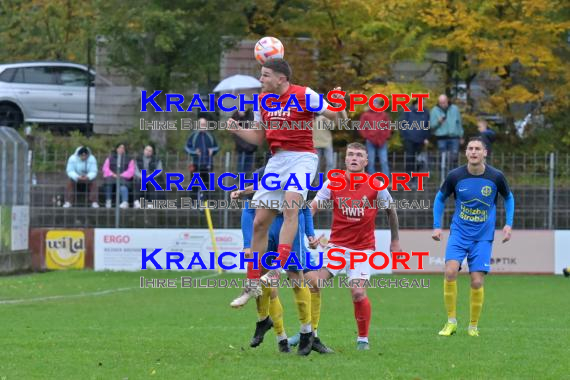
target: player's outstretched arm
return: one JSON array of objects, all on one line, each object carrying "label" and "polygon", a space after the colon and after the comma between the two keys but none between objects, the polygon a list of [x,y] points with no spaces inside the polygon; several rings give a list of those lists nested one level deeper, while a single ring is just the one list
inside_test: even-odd
[{"label": "player's outstretched arm", "polygon": [[239,199],[244,196],[245,196],[254,192],[253,187],[253,185],[251,185],[241,190],[236,190],[232,192],[231,191],[230,198],[233,199]]},{"label": "player's outstretched arm", "polygon": [[[258,145],[262,145],[264,141],[265,135],[264,131],[260,127],[259,123],[257,121],[252,129],[232,128],[228,128],[228,131],[236,135],[251,144]],[[238,125],[237,121],[231,118],[227,122],[228,126],[234,125]]]},{"label": "player's outstretched arm", "polygon": [[387,208],[386,211],[390,228],[391,234],[390,252],[400,252],[401,248],[399,238],[399,222],[396,210],[395,209]]},{"label": "player's outstretched arm", "polygon": [[434,229],[432,235],[432,239],[436,241],[440,241],[442,232],[441,223],[443,216],[445,205],[445,200],[446,198],[443,193],[439,191],[436,196],[434,201],[433,214],[433,227]]}]

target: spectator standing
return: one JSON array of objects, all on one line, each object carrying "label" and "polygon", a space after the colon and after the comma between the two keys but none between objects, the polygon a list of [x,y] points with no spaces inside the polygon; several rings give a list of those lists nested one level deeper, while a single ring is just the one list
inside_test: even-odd
[{"label": "spectator standing", "polygon": [[[255,157],[255,153],[257,149],[257,145],[248,143],[236,134],[232,134],[235,144],[235,148],[237,156],[237,169],[238,173],[246,173],[247,178],[252,172]],[[232,114],[231,118],[239,122],[240,126],[244,128],[249,128],[254,120],[254,115],[252,110],[248,108],[243,112],[238,110]]]},{"label": "spectator standing", "polygon": [[[207,120],[204,118],[199,118],[199,129],[193,132],[189,137],[185,148],[186,152],[190,155],[193,163],[193,171],[197,172],[207,188],[209,188],[209,174],[213,169],[213,157],[219,151],[219,147],[213,134],[207,130]],[[196,191],[195,199],[198,199],[199,188],[195,187]],[[203,199],[207,199],[207,192],[201,195]]]},{"label": "spectator standing", "polygon": [[[390,118],[387,112],[376,112],[369,108],[360,116],[360,122],[361,128],[367,121],[372,129],[362,129],[358,132],[365,140],[368,156],[368,162],[367,171],[370,175],[376,172],[375,160],[379,156],[381,170],[385,175],[390,176],[388,156],[388,141],[391,135],[391,130],[389,125]],[[378,108],[382,108],[382,100],[376,99],[374,105]]]},{"label": "spectator standing", "polygon": [[[410,112],[403,112],[400,117],[400,122],[408,124],[408,129],[400,129],[401,139],[402,137],[405,153],[405,170],[409,175],[413,172],[426,171],[430,169],[426,166],[420,167],[418,157],[429,143],[430,134],[430,130],[425,128],[429,128],[430,124],[430,115],[428,110],[424,108],[422,112],[418,111],[418,100],[414,99],[410,107]],[[416,124],[418,129],[415,128]]]},{"label": "spectator standing", "polygon": [[496,138],[496,132],[492,129],[488,127],[488,121],[480,117],[477,122],[478,132],[479,130],[479,135],[483,141],[486,146],[487,152],[487,160],[489,160],[492,152],[492,144]]},{"label": "spectator standing", "polygon": [[447,167],[458,167],[458,159],[459,149],[463,139],[464,133],[462,125],[462,120],[459,108],[455,105],[450,103],[447,95],[440,95],[438,99],[438,104],[432,108],[430,115],[430,127],[437,140],[437,146],[442,158],[442,172],[447,174]]}]

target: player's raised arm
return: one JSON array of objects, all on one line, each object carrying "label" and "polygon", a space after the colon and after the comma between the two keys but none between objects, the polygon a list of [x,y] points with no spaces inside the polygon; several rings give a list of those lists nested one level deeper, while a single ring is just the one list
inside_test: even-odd
[{"label": "player's raised arm", "polygon": [[[321,114],[322,115],[331,120],[337,122],[339,118],[340,119],[348,119],[347,115],[346,110],[343,110],[338,112],[332,111],[326,108],[327,104],[325,101],[325,106]],[[331,95],[334,99],[341,99],[342,95],[338,94],[335,94]],[[335,91],[341,91],[341,87],[337,87],[332,90]]]},{"label": "player's raised arm", "polygon": [[244,196],[246,196],[255,192],[254,187],[254,185],[250,185],[241,190],[236,190],[232,192],[231,191],[230,198],[233,199],[238,199]]},{"label": "player's raised arm", "polygon": [[[254,127],[251,129],[245,129],[238,126],[238,122],[234,119],[230,118],[227,122],[229,131],[234,134],[251,144],[258,145],[262,145],[264,141],[265,135],[264,130],[260,128],[260,124],[257,119],[254,123]],[[230,126],[234,125],[234,127]]]}]

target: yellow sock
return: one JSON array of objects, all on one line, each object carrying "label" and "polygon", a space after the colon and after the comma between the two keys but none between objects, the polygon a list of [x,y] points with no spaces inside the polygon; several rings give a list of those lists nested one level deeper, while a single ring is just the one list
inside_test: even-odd
[{"label": "yellow sock", "polygon": [[321,296],[320,292],[316,292],[316,293],[311,292],[311,319],[312,327],[313,331],[316,331],[318,327],[320,319],[321,305]]},{"label": "yellow sock", "polygon": [[297,310],[299,315],[300,322],[305,325],[311,323],[311,310],[310,306],[311,300],[311,294],[309,288],[305,286],[301,287],[293,287],[295,301],[297,306]]},{"label": "yellow sock", "polygon": [[269,314],[273,322],[274,329],[277,336],[284,334],[283,312],[283,308],[279,298],[280,297],[270,298]]},{"label": "yellow sock", "polygon": [[258,317],[260,321],[263,320],[269,316],[270,302],[271,288],[263,286],[262,287],[262,295],[256,299]]},{"label": "yellow sock", "polygon": [[444,280],[444,301],[447,313],[448,319],[456,320],[456,311],[457,289],[457,281],[450,281]]},{"label": "yellow sock", "polygon": [[482,287],[478,289],[471,288],[470,299],[470,326],[476,327],[478,323],[482,309],[484,300],[484,288]]}]

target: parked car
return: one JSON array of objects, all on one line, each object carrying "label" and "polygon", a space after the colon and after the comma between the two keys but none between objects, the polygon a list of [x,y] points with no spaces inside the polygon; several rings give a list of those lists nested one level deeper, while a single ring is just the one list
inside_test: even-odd
[{"label": "parked car", "polygon": [[[61,62],[21,62],[23,63],[0,64],[0,126],[19,127],[23,122],[50,124],[92,124],[94,119],[95,91],[95,72],[80,64]],[[111,86],[113,84],[104,78],[98,77],[98,84]],[[87,119],[87,104],[88,92],[89,91],[90,114],[89,123]]]}]

